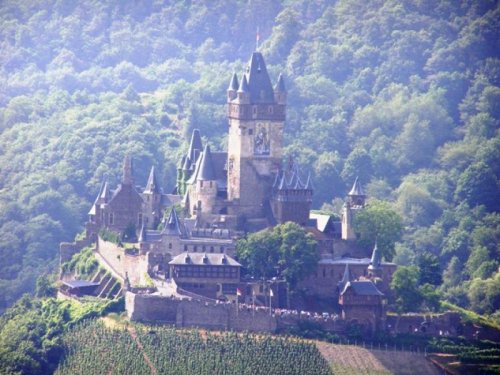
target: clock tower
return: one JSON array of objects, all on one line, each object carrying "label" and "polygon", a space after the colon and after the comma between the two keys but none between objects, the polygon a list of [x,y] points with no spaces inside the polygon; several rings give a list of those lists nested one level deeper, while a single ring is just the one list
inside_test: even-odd
[{"label": "clock tower", "polygon": [[250,218],[256,218],[263,217],[266,200],[270,195],[272,185],[281,165],[282,159],[283,131],[285,118],[286,98],[286,92],[283,77],[280,75],[274,89],[271,83],[262,54],[258,52],[253,52],[247,71],[239,79],[235,73],[232,78],[227,93],[229,128],[228,142],[227,179],[227,197],[233,214]]}]

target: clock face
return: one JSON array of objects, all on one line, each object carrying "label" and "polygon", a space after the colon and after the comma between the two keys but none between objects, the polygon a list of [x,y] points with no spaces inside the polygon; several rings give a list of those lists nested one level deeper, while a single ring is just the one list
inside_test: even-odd
[{"label": "clock face", "polygon": [[253,151],[254,149],[254,155],[270,155],[270,142],[269,123],[263,122],[259,122],[256,124],[253,142],[254,146]]}]

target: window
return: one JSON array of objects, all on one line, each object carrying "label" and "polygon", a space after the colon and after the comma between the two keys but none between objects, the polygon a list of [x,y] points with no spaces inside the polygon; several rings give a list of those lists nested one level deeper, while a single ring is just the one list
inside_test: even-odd
[{"label": "window", "polygon": [[188,250],[188,246],[186,245],[184,245],[184,251],[187,252]]},{"label": "window", "polygon": [[210,252],[213,253],[214,252],[214,248],[212,245],[210,248]]},{"label": "window", "polygon": [[114,217],[113,213],[110,213],[109,216],[109,225],[113,225],[114,223]]},{"label": "window", "polygon": [[143,217],[142,213],[139,213],[138,216],[138,222],[140,228],[142,225]]},{"label": "window", "polygon": [[224,248],[222,245],[220,248],[220,253],[223,253],[224,252]]},{"label": "window", "polygon": [[195,252],[197,252],[197,247],[198,246],[194,245],[193,250]]},{"label": "window", "polygon": [[249,135],[253,135],[253,129],[249,129],[248,132]]},{"label": "window", "polygon": [[169,249],[172,249],[172,243],[169,243],[168,246]]}]

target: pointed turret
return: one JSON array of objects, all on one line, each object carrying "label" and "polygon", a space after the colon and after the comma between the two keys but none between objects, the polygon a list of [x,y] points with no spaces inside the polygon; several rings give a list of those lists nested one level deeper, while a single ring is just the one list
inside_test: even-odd
[{"label": "pointed turret", "polygon": [[287,187],[286,176],[284,172],[282,175],[282,176],[278,189],[279,190],[285,190]]},{"label": "pointed turret", "polygon": [[151,169],[146,187],[144,191],[144,193],[156,194],[160,194],[161,192],[159,184],[157,180],[157,176],[156,175],[154,165]]},{"label": "pointed turret", "polygon": [[238,79],[236,73],[233,73],[229,86],[227,90],[227,97],[228,101],[230,101],[236,98],[239,85]]},{"label": "pointed turret", "polygon": [[280,73],[277,83],[274,90],[275,100],[277,104],[284,105],[286,104],[287,96],[283,75]]},{"label": "pointed turret", "polygon": [[276,174],[274,182],[272,187],[273,189],[274,190],[278,188],[280,184],[282,171],[280,169]]},{"label": "pointed turret", "polygon": [[203,148],[201,139],[200,132],[198,129],[194,129],[192,133],[191,141],[190,144],[186,158],[189,159],[190,166],[190,168],[192,163],[195,163],[197,159]]},{"label": "pointed turret", "polygon": [[249,91],[248,81],[247,80],[246,75],[243,75],[242,81],[241,82],[237,91],[239,93],[248,93]]},{"label": "pointed turret", "polygon": [[132,161],[129,155],[127,153],[124,158],[123,167],[123,173],[122,184],[127,185],[133,185],[133,179],[132,175],[133,175],[132,165]]},{"label": "pointed turret", "polygon": [[365,206],[365,200],[366,196],[360,183],[357,176],[355,180],[355,181],[352,187],[352,188],[348,194],[348,202],[351,207],[357,209],[361,208]]},{"label": "pointed turret", "polygon": [[349,283],[351,280],[351,275],[348,262],[346,264],[343,276],[341,280],[338,284],[338,289],[340,294],[344,289],[347,283]]},{"label": "pointed turret", "polygon": [[375,242],[375,243],[372,254],[370,265],[368,266],[368,270],[371,275],[379,277],[380,276],[381,268],[381,256],[380,252],[378,248],[377,242]]},{"label": "pointed turret", "polygon": [[360,182],[359,181],[358,177],[356,177],[355,181],[349,193],[347,194],[350,196],[365,196],[363,189]]},{"label": "pointed turret", "polygon": [[284,80],[282,73],[280,73],[278,79],[277,83],[275,87],[275,92],[286,92],[286,90]]},{"label": "pointed turret", "polygon": [[175,236],[181,236],[182,234],[181,228],[177,214],[175,210],[175,208],[172,208],[170,212],[169,216],[162,231],[162,234],[166,235]]},{"label": "pointed turret", "polygon": [[304,187],[305,190],[314,190],[314,188],[312,182],[310,173],[309,172],[306,183]]},{"label": "pointed turret", "polygon": [[215,169],[213,163],[209,145],[206,145],[202,155],[201,163],[199,169],[198,173],[196,177],[197,181],[215,181],[216,179]]},{"label": "pointed turret", "polygon": [[147,234],[146,229],[144,224],[143,224],[140,232],[138,241],[141,242],[146,242],[147,240]]}]

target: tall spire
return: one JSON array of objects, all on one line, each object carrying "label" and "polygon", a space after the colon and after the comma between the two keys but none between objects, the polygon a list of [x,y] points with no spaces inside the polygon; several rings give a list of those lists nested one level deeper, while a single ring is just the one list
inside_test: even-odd
[{"label": "tall spire", "polygon": [[157,180],[157,176],[156,175],[154,166],[152,166],[149,176],[148,180],[147,185],[144,192],[147,193],[157,193],[157,194],[161,193],[160,187]]},{"label": "tall spire", "polygon": [[188,150],[187,159],[188,157],[190,163],[195,163],[197,158],[202,150],[203,149],[202,142],[200,134],[200,132],[198,129],[194,129],[192,133],[190,145]]},{"label": "tall spire", "polygon": [[338,284],[339,293],[340,291],[341,293],[344,289],[347,283],[349,283],[351,280],[351,275],[348,262],[346,264],[343,276],[341,280]]},{"label": "tall spire", "polygon": [[373,250],[370,264],[368,268],[369,271],[377,271],[379,268],[380,270],[381,262],[381,256],[380,252],[378,248],[377,242],[376,240]]},{"label": "tall spire", "polygon": [[216,176],[215,171],[213,164],[210,148],[207,143],[204,150],[202,157],[199,171],[197,175],[197,180],[200,181],[204,180],[207,181],[212,181],[216,180]]},{"label": "tall spire", "polygon": [[132,169],[132,161],[128,153],[125,156],[123,166],[123,177],[122,184],[127,185],[131,185],[133,184]]}]

